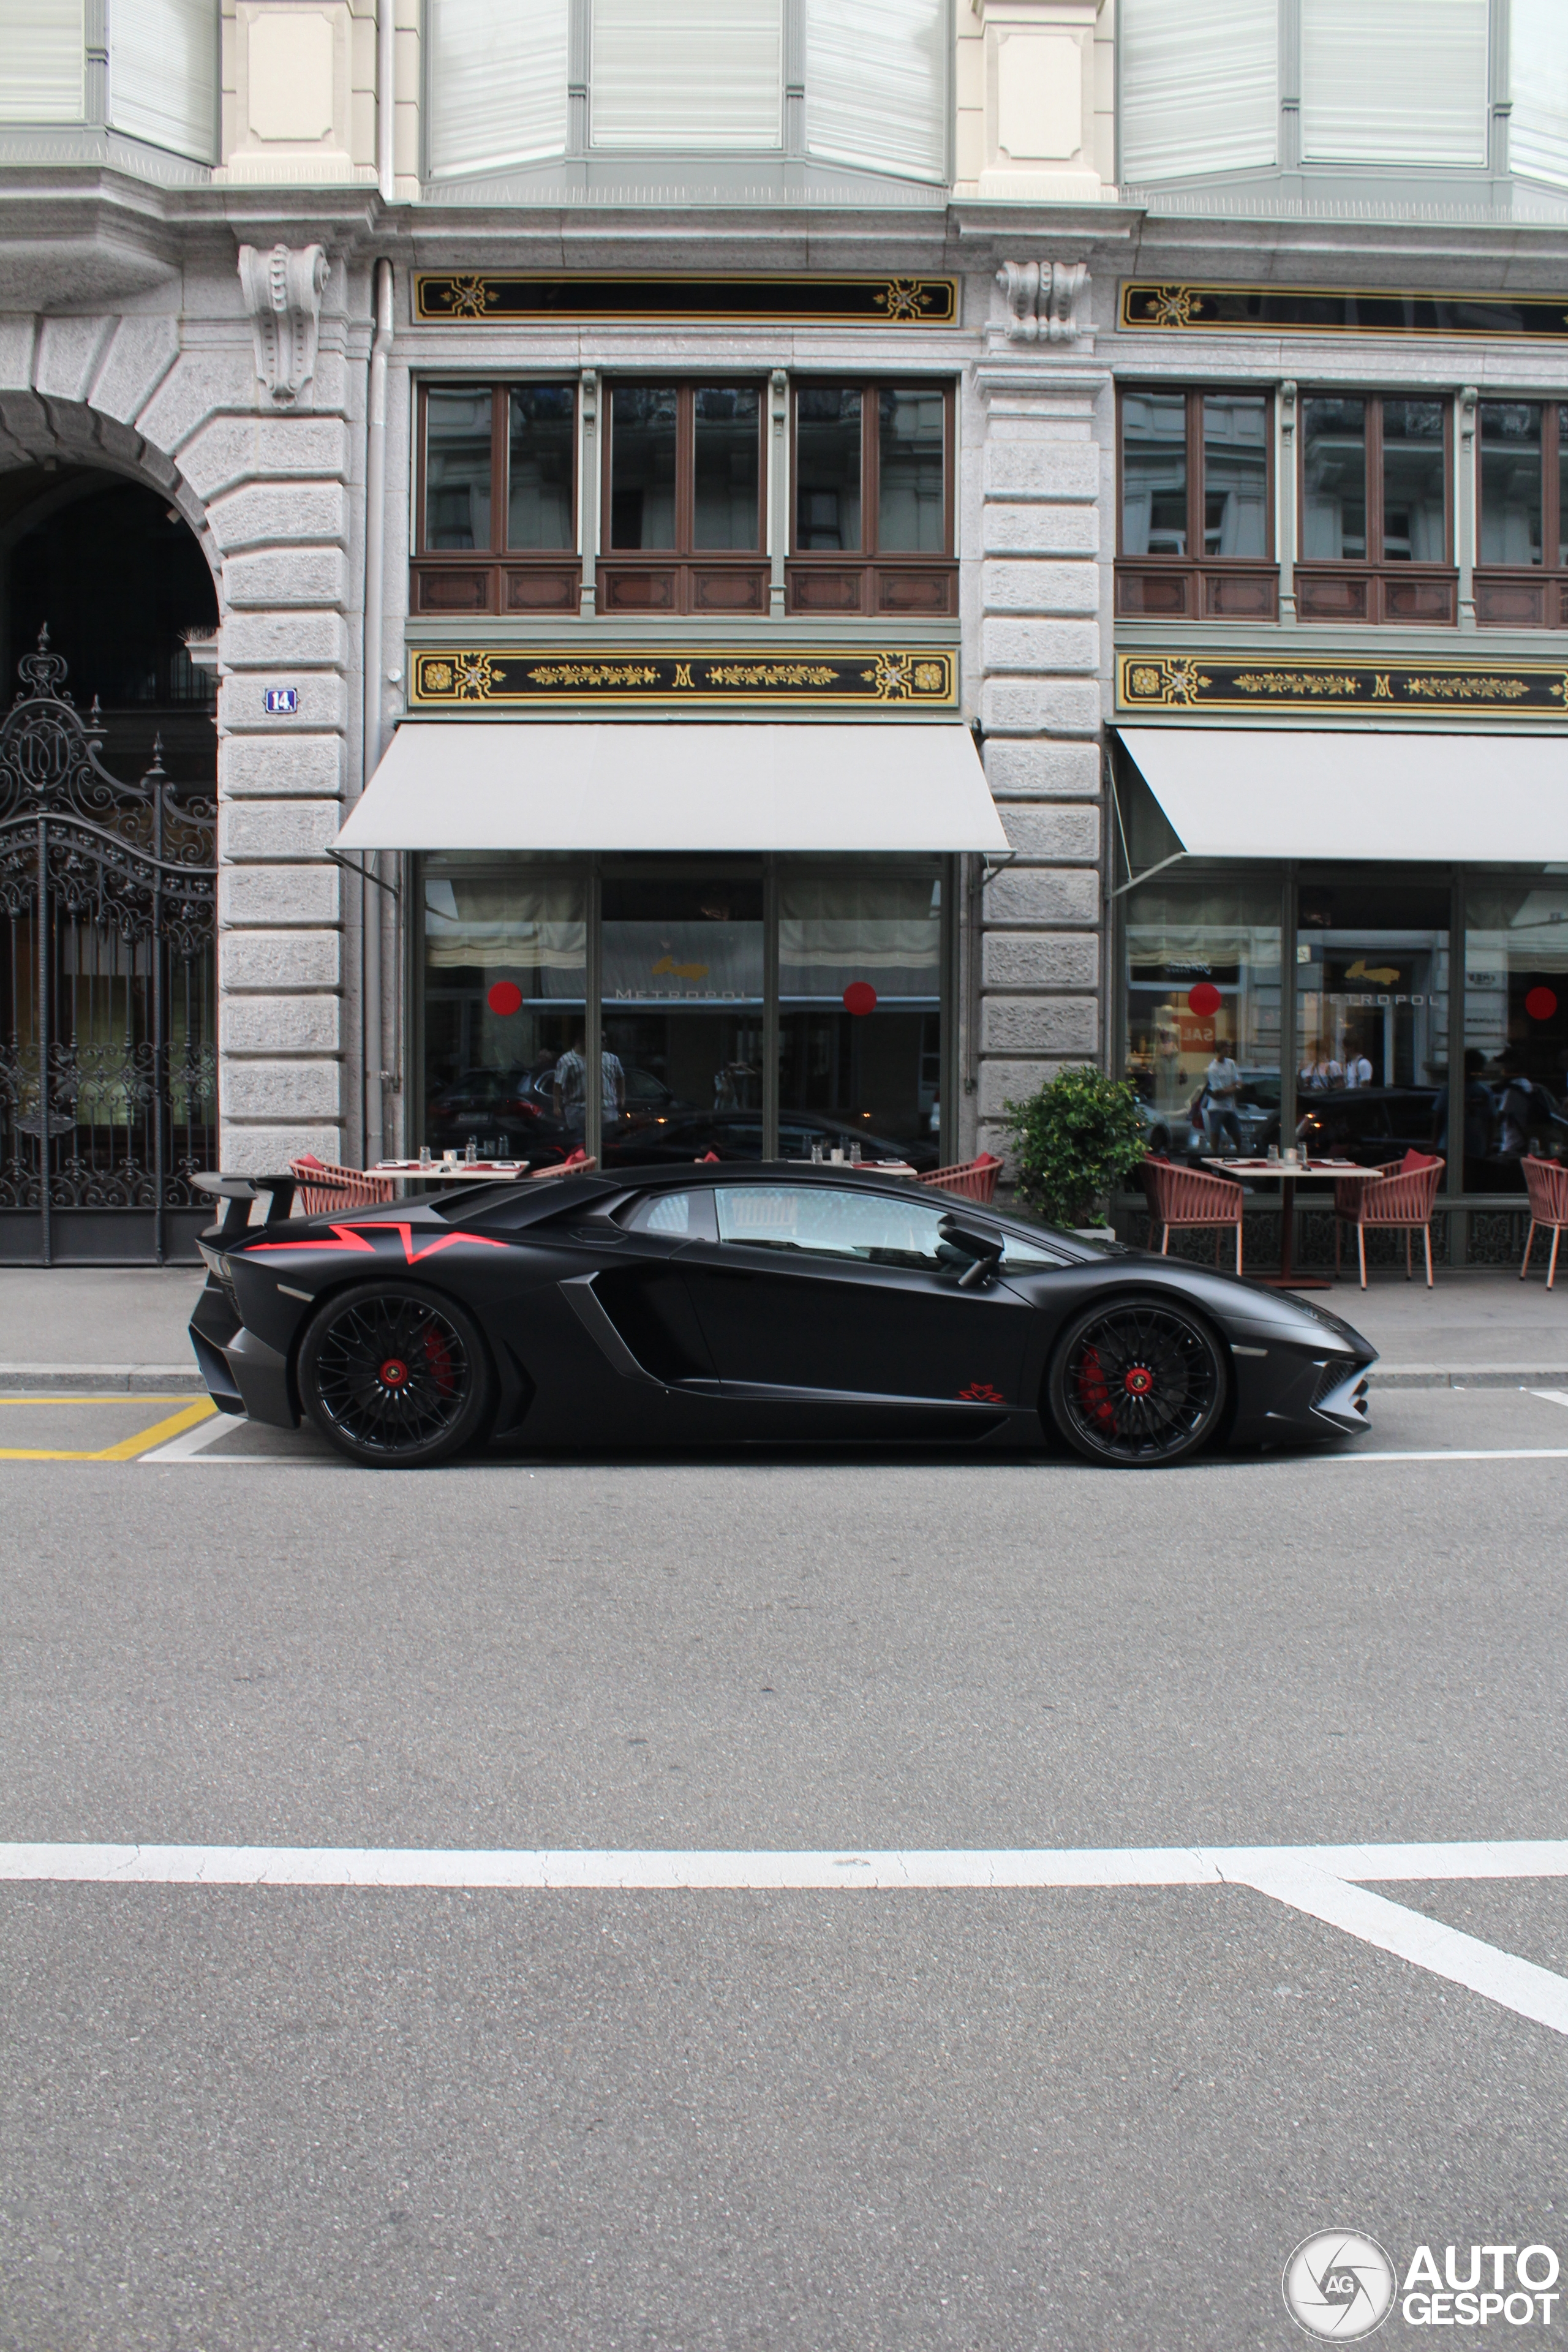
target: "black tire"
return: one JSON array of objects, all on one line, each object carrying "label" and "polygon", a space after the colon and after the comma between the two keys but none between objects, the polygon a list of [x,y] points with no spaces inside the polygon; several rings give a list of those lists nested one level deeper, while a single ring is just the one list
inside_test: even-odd
[{"label": "black tire", "polygon": [[1047,1379],[1048,1412],[1058,1433],[1081,1456],[1103,1465],[1132,1468],[1168,1466],[1194,1455],[1213,1436],[1225,1412],[1229,1372],[1218,1343],[1204,1319],[1174,1300],[1132,1297],[1089,1308],[1069,1327],[1056,1352]]},{"label": "black tire", "polygon": [[298,1379],[300,1404],[312,1425],[347,1459],[370,1466],[415,1467],[440,1463],[484,1434],[493,1411],[494,1383],[485,1343],[471,1318],[455,1304],[412,1285],[393,1282],[361,1285],[327,1301],[309,1324],[299,1352]]}]

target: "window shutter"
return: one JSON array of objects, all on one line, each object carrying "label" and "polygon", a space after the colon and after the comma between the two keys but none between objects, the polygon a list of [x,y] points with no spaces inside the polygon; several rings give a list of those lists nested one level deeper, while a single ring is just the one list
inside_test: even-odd
[{"label": "window shutter", "polygon": [[0,0],[0,121],[12,122],[80,121],[84,111],[84,34],[82,0]]},{"label": "window shutter", "polygon": [[1512,110],[1510,130],[1510,163],[1513,172],[1568,185],[1568,11],[1560,0],[1513,0],[1510,50]]},{"label": "window shutter", "polygon": [[566,136],[568,0],[428,0],[427,28],[430,42],[428,166],[432,178],[483,173],[563,152]]},{"label": "window shutter", "polygon": [[594,0],[591,87],[592,140],[595,146],[656,151],[690,150],[768,151],[782,145],[783,65],[782,0]]},{"label": "window shutter", "polygon": [[1278,157],[1278,0],[1123,0],[1120,13],[1121,176],[1130,184],[1226,171],[1273,166]]},{"label": "window shutter", "polygon": [[1433,166],[1482,166],[1487,161],[1488,64],[1488,0],[1301,0],[1302,150],[1304,160]]},{"label": "window shutter", "polygon": [[216,160],[218,43],[218,0],[109,0],[110,121],[116,129],[152,144],[208,163]]},{"label": "window shutter", "polygon": [[946,178],[948,8],[945,0],[806,0],[806,146],[810,154],[939,183]]}]

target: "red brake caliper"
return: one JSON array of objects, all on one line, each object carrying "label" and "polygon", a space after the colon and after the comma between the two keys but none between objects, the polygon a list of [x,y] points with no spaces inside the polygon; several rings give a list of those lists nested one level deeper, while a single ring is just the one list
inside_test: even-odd
[{"label": "red brake caliper", "polygon": [[423,1344],[428,1371],[443,1398],[449,1396],[455,1384],[451,1353],[440,1333],[430,1328],[424,1336]]},{"label": "red brake caliper", "polygon": [[1105,1426],[1113,1425],[1114,1418],[1108,1385],[1097,1351],[1091,1347],[1085,1349],[1079,1363],[1078,1384],[1080,1402],[1086,1413]]}]

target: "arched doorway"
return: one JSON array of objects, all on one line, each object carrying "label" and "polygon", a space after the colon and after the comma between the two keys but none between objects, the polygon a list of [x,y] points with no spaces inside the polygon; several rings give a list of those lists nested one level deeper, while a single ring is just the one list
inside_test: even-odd
[{"label": "arched doorway", "polygon": [[0,719],[0,1263],[155,1262],[193,1255],[195,1234],[207,1219],[189,1179],[216,1161],[216,593],[200,546],[163,495],[100,470],[47,464],[0,476],[0,647],[20,689]]}]

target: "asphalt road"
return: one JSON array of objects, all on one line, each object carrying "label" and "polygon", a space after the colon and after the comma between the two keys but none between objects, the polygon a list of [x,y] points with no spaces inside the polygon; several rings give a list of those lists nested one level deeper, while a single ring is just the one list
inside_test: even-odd
[{"label": "asphalt road", "polygon": [[[1279,2289],[1290,2247],[1319,2226],[1370,2231],[1405,2266],[1418,2243],[1568,2246],[1564,2036],[1242,1885],[971,1892],[561,1892],[26,1884],[0,1885],[0,2346],[33,2352],[354,2352],[410,2347],[900,2347],[1208,2352],[1300,2343]],[[1384,1392],[1367,1459],[1225,1460],[1156,1475],[926,1456],[506,1459],[428,1474],[356,1474],[303,1441],[242,1432],[184,1461],[0,1461],[0,1839],[331,1847],[759,1849],[1170,1846],[1549,1838],[1563,1834],[1565,1405],[1523,1391]],[[1568,1973],[1568,1881],[1389,1885],[1390,1896],[1544,1968]],[[7,1446],[100,1452],[177,1409],[121,1397],[0,1407]],[[1418,2339],[1396,2309],[1381,2340]],[[1439,2338],[1488,2344],[1503,2322]]]}]

